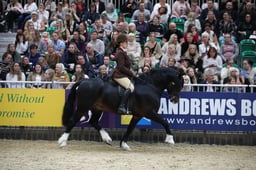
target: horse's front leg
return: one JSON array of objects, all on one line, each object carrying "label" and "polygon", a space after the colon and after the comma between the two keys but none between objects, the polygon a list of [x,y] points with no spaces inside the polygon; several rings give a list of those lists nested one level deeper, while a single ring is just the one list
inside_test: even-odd
[{"label": "horse's front leg", "polygon": [[89,121],[89,124],[96,129],[99,133],[103,141],[107,144],[112,145],[112,140],[108,133],[99,125],[99,121],[103,113],[102,112],[102,111],[96,109],[92,109],[91,112],[92,115]]},{"label": "horse's front leg", "polygon": [[71,118],[65,127],[65,131],[62,135],[58,140],[58,143],[60,147],[63,147],[67,145],[67,142],[71,131],[74,127],[79,121],[81,118],[83,114],[84,113],[80,112],[76,111],[76,113]]},{"label": "horse's front leg", "polygon": [[169,126],[167,122],[159,115],[155,112],[155,113],[148,114],[144,117],[151,119],[151,120],[156,122],[162,125],[164,128],[166,132],[166,134],[165,143],[174,144],[175,144],[172,133],[171,132],[169,128]]},{"label": "horse's front leg", "polygon": [[133,115],[133,116],[127,128],[127,130],[120,142],[120,147],[124,150],[131,150],[128,144],[127,143],[128,139],[130,135],[133,131],[136,126],[136,125],[141,118],[142,117],[137,117]]}]

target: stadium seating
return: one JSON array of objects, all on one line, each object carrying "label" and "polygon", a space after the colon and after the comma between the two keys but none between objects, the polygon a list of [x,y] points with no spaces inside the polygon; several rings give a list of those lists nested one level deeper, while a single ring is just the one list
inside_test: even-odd
[{"label": "stadium seating", "polygon": [[250,39],[245,39],[241,41],[240,42],[240,51],[241,53],[245,51],[256,51],[256,42],[254,40]]},{"label": "stadium seating", "polygon": [[249,51],[243,51],[241,55],[242,62],[245,58],[246,59],[253,61],[253,63],[256,63],[256,51],[254,50],[255,51],[251,50],[247,50]]}]

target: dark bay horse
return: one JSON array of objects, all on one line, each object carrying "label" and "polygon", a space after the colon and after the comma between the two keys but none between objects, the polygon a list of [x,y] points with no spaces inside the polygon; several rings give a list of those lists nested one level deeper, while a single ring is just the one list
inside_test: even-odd
[{"label": "dark bay horse", "polygon": [[[179,99],[179,93],[183,85],[183,83],[180,72],[167,68],[161,68],[157,69],[154,69],[139,76],[134,82],[135,86],[135,91],[129,95],[128,108],[131,112],[132,118],[126,132],[122,138],[120,143],[120,147],[125,150],[130,150],[130,148],[127,144],[128,138],[134,129],[139,120],[144,117],[161,124],[166,129],[166,138],[164,142],[174,144],[173,136],[166,121],[162,119],[160,115],[157,114],[160,104],[160,99],[162,94],[165,89],[167,90],[170,101],[174,103],[177,103]],[[103,111],[114,113],[117,113],[117,109],[120,103],[120,94],[117,86],[109,82],[105,82],[101,79],[96,78],[76,82],[71,89],[70,93],[64,107],[62,119],[62,122],[66,129],[64,134],[59,138],[58,142],[61,147],[66,145],[70,132],[84,114],[86,112],[90,110],[92,114],[89,124],[97,130],[98,130],[104,142],[111,144],[112,140],[106,131],[99,126],[99,119]],[[76,109],[73,108],[76,100]]]}]

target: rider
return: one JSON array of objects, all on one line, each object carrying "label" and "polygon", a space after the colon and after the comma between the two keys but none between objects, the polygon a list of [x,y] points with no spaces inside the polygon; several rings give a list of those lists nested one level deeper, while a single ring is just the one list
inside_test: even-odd
[{"label": "rider", "polygon": [[130,93],[134,91],[134,86],[130,79],[133,77],[137,77],[135,73],[131,71],[131,63],[130,59],[125,51],[128,42],[127,35],[123,34],[119,34],[116,41],[117,41],[117,46],[119,47],[117,50],[117,52],[114,59],[116,62],[116,66],[112,74],[112,78],[119,84],[126,89],[122,97],[120,107],[119,105],[118,112],[119,114],[126,113],[127,113],[126,106],[127,101]]}]

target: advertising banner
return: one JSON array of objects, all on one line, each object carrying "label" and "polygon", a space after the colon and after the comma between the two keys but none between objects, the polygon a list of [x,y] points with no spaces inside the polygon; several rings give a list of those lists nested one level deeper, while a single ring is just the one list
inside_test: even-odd
[{"label": "advertising banner", "polygon": [[[170,102],[167,98],[161,97],[160,107],[158,112],[168,123],[171,129],[182,130],[209,130],[232,131],[256,131],[256,95],[252,93],[220,93],[198,92],[181,92],[181,98],[178,104],[174,104]],[[148,128],[164,128],[161,125],[144,118],[139,123],[137,127]],[[126,127],[129,123],[130,117],[125,116],[121,116],[121,118],[117,118],[117,127]]]},{"label": "advertising banner", "polygon": [[61,127],[62,125],[61,120],[62,112],[65,100],[65,90],[61,89],[53,89],[55,90],[49,89],[10,89],[0,88],[0,125],[3,126],[44,126]]}]

